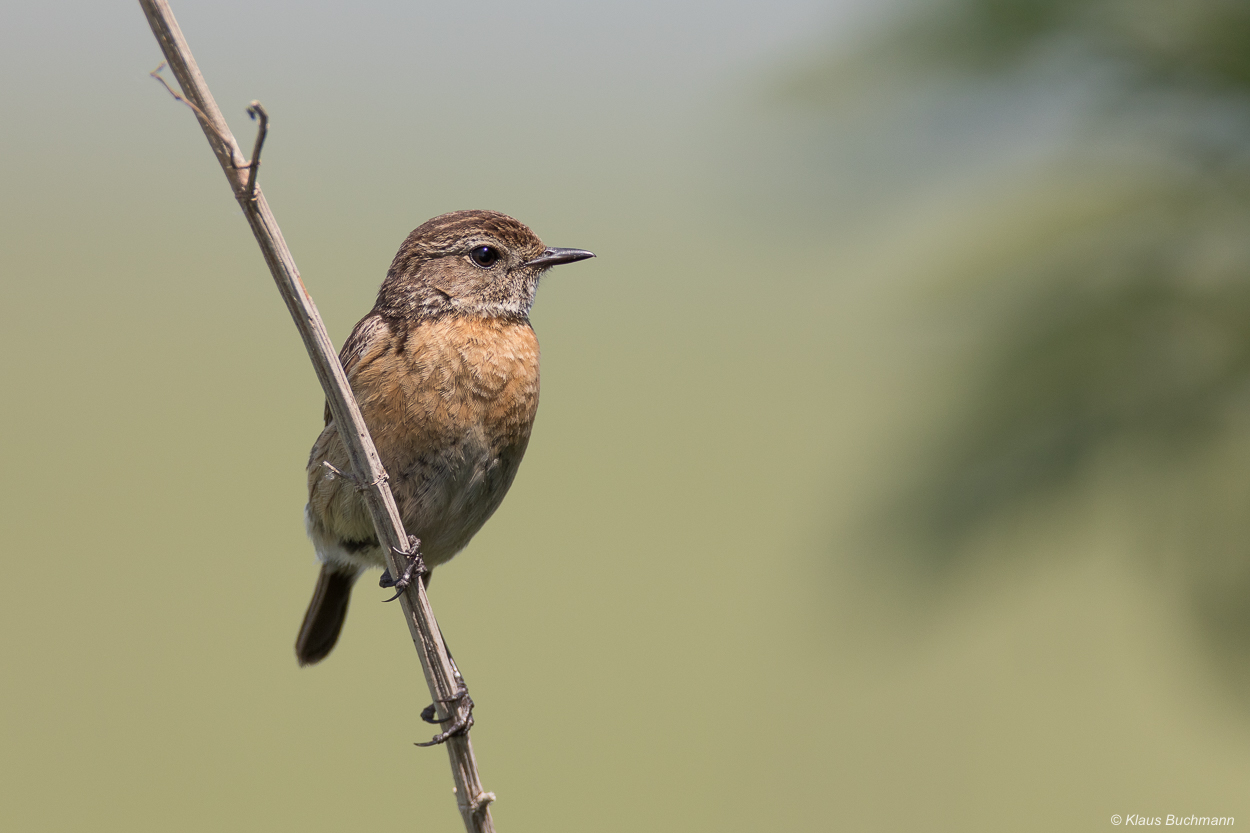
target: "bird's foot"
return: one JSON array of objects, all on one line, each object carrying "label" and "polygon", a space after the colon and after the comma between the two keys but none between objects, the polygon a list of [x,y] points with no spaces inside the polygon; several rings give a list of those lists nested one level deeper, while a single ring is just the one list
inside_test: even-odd
[{"label": "bird's foot", "polygon": [[420,747],[428,747],[442,744],[452,737],[467,734],[474,724],[473,711],[474,704],[462,679],[459,679],[460,686],[456,694],[445,700],[438,701],[448,707],[448,718],[440,719],[436,717],[436,704],[429,705],[421,713],[421,719],[430,724],[441,724],[451,722],[449,727],[435,736],[428,742],[414,744]]},{"label": "bird's foot", "polygon": [[429,574],[429,570],[425,565],[419,550],[420,541],[414,536],[409,536],[408,541],[409,546],[407,551],[402,551],[396,548],[391,548],[395,554],[404,557],[407,561],[405,568],[398,579],[393,579],[388,571],[384,571],[379,582],[379,586],[385,588],[395,588],[395,595],[384,601],[389,602],[399,598],[411,584],[414,578],[423,577]]}]

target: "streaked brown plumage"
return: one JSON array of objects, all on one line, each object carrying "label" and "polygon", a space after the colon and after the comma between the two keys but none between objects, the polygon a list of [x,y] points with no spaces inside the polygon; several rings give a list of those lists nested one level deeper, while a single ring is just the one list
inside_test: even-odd
[{"label": "streaked brown plumage", "polygon": [[[386,472],[407,532],[420,539],[424,564],[430,569],[449,560],[462,549],[496,509],[511,484],[528,443],[539,395],[539,347],[527,318],[541,274],[550,266],[594,256],[581,250],[547,248],[525,225],[496,211],[459,211],[437,217],[415,229],[400,248],[382,285],[374,309],[356,325],[339,355]],[[330,652],[341,630],[352,585],[365,569],[386,566],[368,513],[352,481],[334,474],[326,463],[345,473],[350,469],[345,450],[327,408],[325,428],[313,446],[308,466],[309,498],[306,514],[308,531],[323,567],[295,647],[300,664],[316,663]]]}]

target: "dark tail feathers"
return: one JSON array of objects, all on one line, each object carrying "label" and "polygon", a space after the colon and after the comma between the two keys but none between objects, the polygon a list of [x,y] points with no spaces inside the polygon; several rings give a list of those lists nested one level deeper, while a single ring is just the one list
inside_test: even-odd
[{"label": "dark tail feathers", "polygon": [[337,641],[347,613],[351,590],[360,573],[336,571],[329,565],[323,565],[313,596],[298,635],[296,645],[296,656],[301,666],[317,663],[330,653]]}]

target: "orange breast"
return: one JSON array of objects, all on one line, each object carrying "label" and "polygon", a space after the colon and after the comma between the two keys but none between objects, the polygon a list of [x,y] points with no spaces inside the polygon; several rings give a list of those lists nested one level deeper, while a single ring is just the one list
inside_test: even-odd
[{"label": "orange breast", "polygon": [[[408,531],[422,539],[425,559],[432,567],[456,554],[497,508],[514,477],[530,435],[539,397],[539,347],[529,323],[448,317],[408,325],[406,331],[392,332],[387,328],[377,342],[366,346],[348,376],[371,432]],[[348,484],[318,476],[319,456],[340,467],[341,445],[332,424],[319,441],[310,462],[310,506],[333,534],[338,526],[344,539],[359,538],[367,520],[359,496]]]},{"label": "orange breast", "polygon": [[539,345],[528,323],[452,318],[416,323],[405,333],[393,334],[388,348],[362,357],[350,380],[383,460],[400,458],[420,449],[443,448],[469,433],[481,432],[494,450],[527,441],[539,401]]}]

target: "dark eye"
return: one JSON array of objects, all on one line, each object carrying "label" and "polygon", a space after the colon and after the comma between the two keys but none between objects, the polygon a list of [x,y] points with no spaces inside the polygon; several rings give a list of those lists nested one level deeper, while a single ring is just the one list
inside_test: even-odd
[{"label": "dark eye", "polygon": [[470,257],[475,264],[483,268],[489,268],[495,264],[499,258],[499,253],[495,248],[488,246],[480,246],[470,251]]}]

